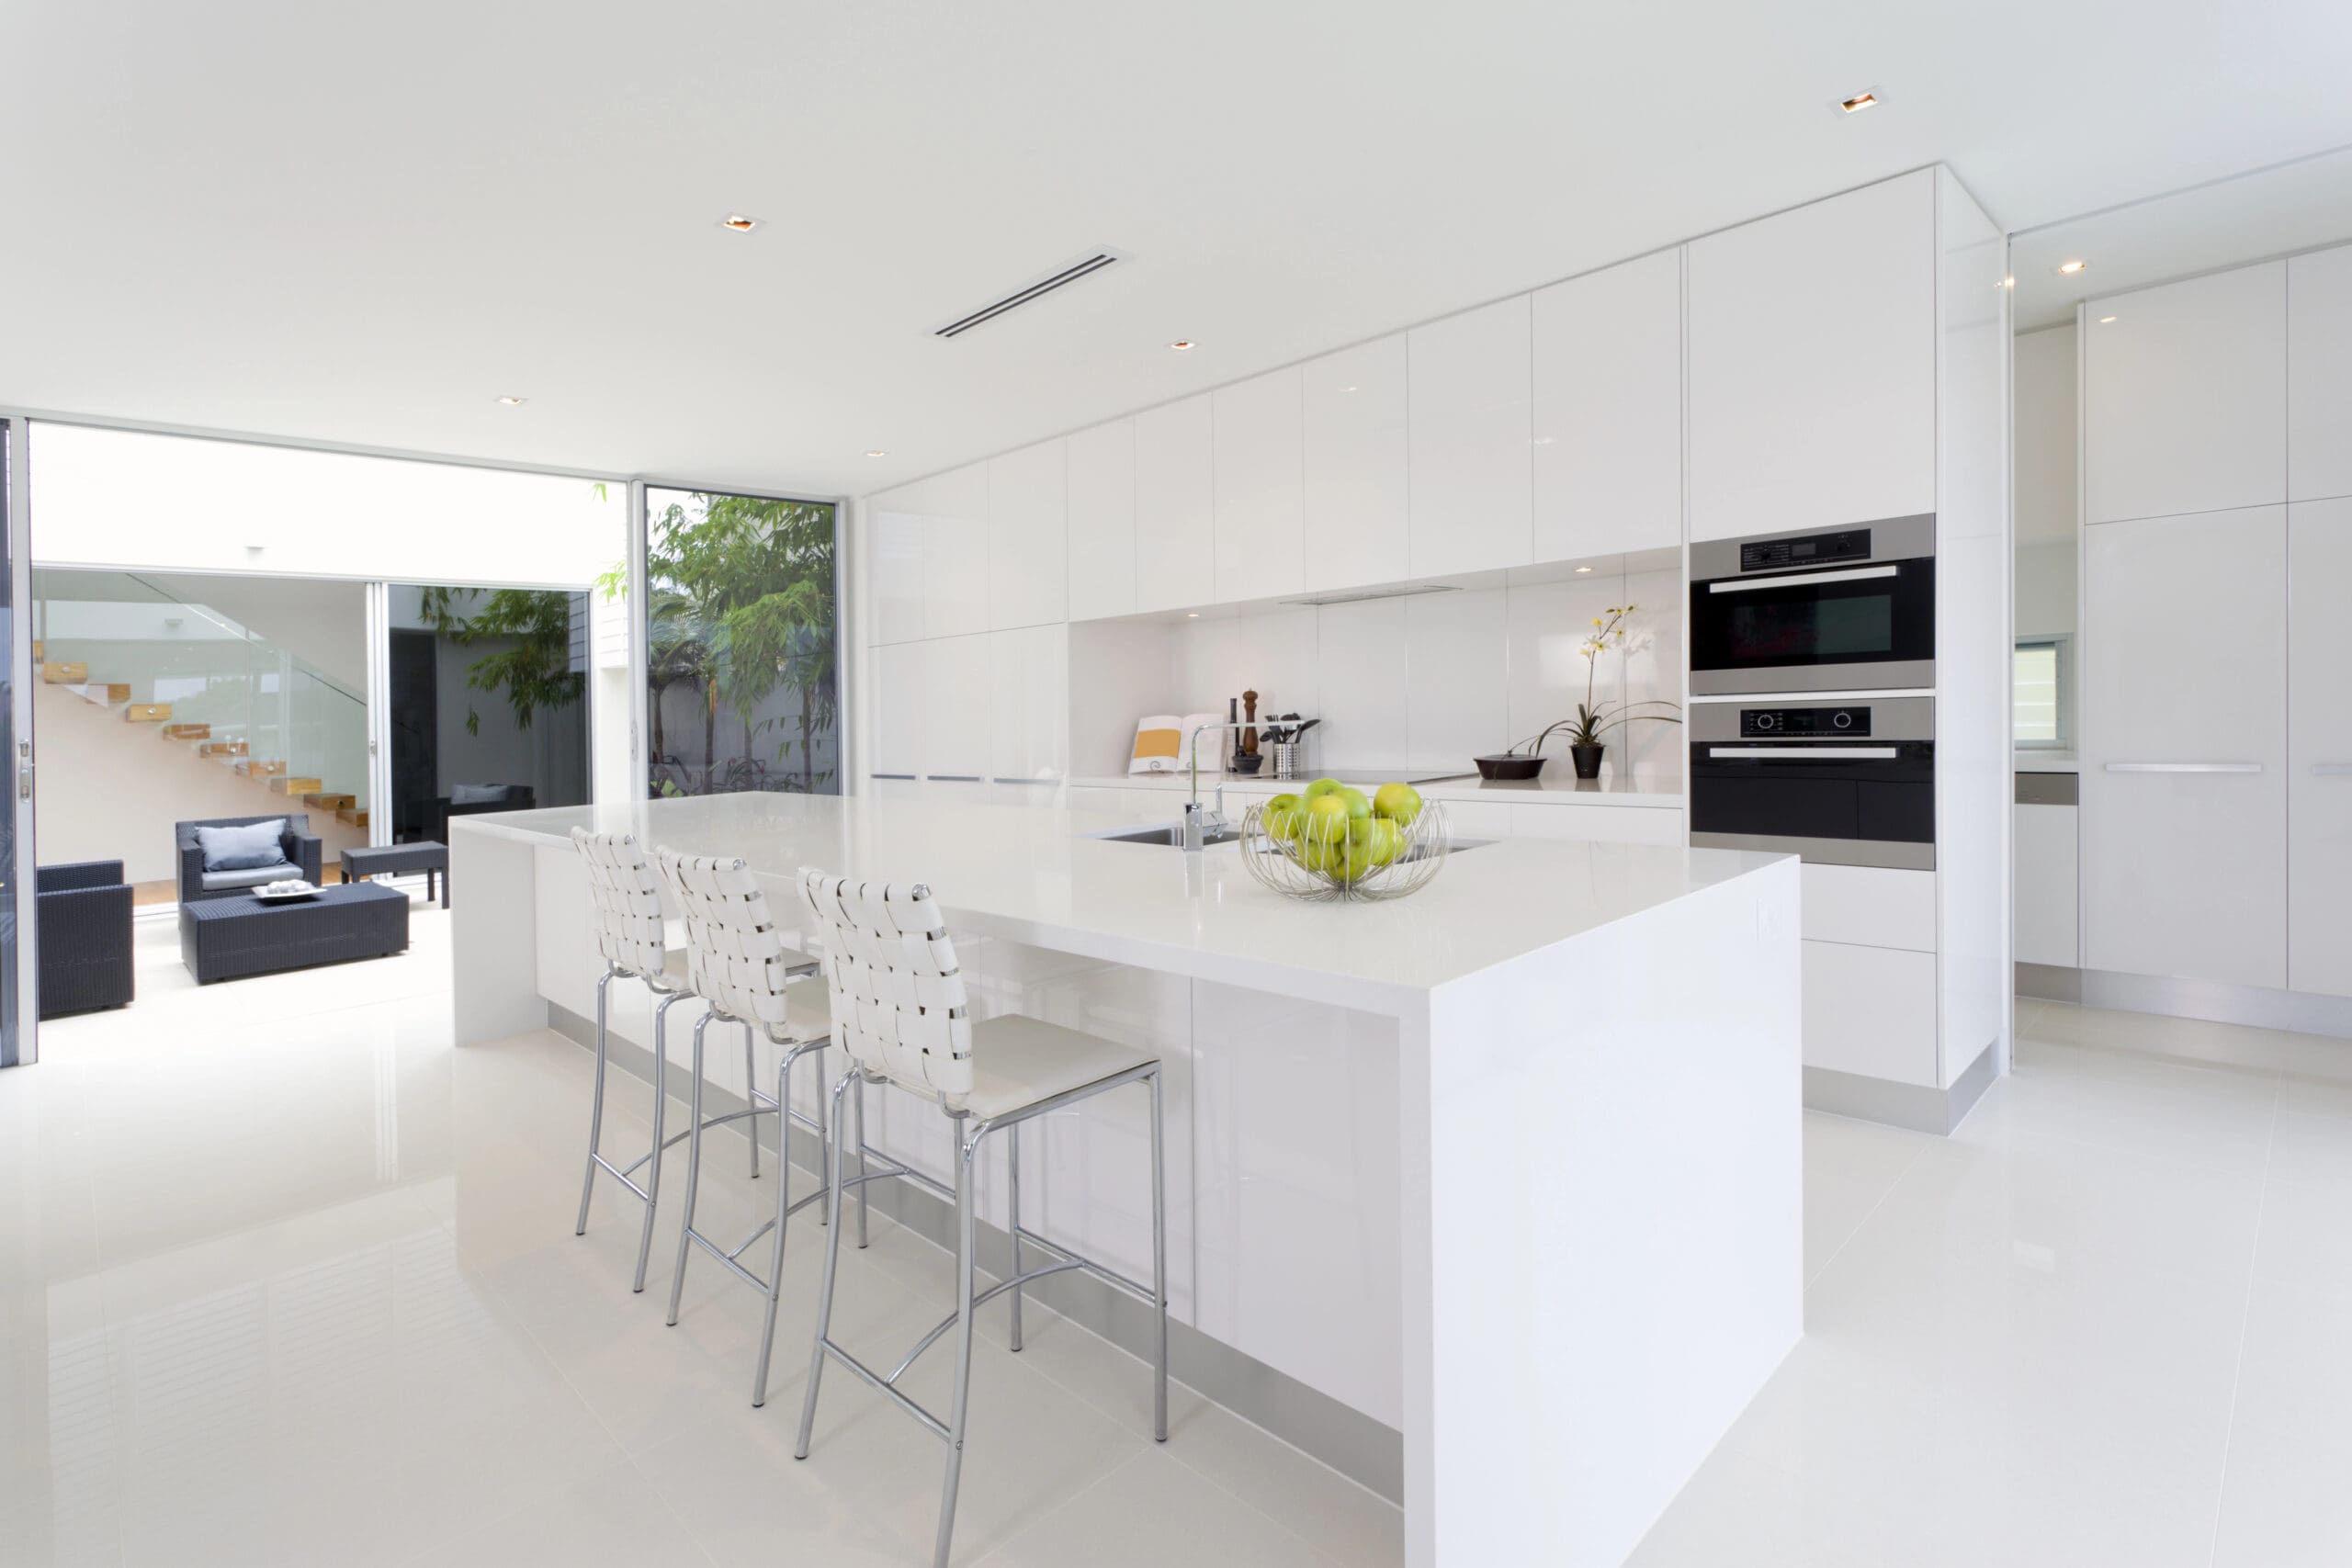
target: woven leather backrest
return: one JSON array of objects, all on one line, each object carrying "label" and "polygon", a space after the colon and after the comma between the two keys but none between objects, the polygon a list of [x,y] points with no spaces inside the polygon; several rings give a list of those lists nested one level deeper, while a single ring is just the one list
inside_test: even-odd
[{"label": "woven leather backrest", "polygon": [[624,974],[642,978],[658,978],[663,972],[666,947],[657,874],[636,838],[628,834],[595,833],[575,826],[571,836],[587,868],[591,890],[593,925],[600,955]]},{"label": "woven leather backrest", "polygon": [[688,967],[694,992],[727,1016],[780,1032],[787,1022],[786,991],[791,968],[808,963],[806,955],[786,942],[775,925],[763,894],[743,860],[690,856],[658,847],[656,862],[685,919]]},{"label": "woven leather backrest", "polygon": [[934,1095],[956,1110],[972,1090],[971,1035],[967,990],[938,907],[926,887],[851,881],[804,867],[800,879],[821,941],[836,1042],[858,1063],[912,1090]]}]

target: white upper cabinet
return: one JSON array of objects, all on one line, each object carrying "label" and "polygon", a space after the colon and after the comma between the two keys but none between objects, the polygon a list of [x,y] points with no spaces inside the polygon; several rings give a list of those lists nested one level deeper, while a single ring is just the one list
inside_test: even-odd
[{"label": "white upper cabinet", "polygon": [[984,631],[989,624],[989,464],[979,463],[924,481],[923,635],[931,638]]},{"label": "white upper cabinet", "polygon": [[2352,996],[2352,701],[2346,697],[2346,674],[2352,670],[2352,617],[2344,613],[2344,583],[2352,578],[2352,501],[2339,498],[2290,508],[2290,552],[2294,569],[2290,623],[2289,883],[2289,986],[2297,990]]},{"label": "white upper cabinet", "polygon": [[1216,585],[1211,397],[1204,394],[1139,413],[1135,419],[1136,609],[1142,612],[1212,603]]},{"label": "white upper cabinet", "polygon": [[1532,559],[1531,456],[1531,298],[1522,295],[1409,331],[1409,570],[1414,576],[1480,570],[1526,564]]},{"label": "white upper cabinet", "polygon": [[1693,540],[1841,525],[1936,510],[1936,180],[1927,169],[1694,241],[1687,247],[1690,533]]},{"label": "white upper cabinet", "polygon": [[1540,561],[1574,559],[1678,546],[1682,538],[1681,253],[1678,247],[1541,289],[1533,297],[1533,558]]},{"label": "white upper cabinet", "polygon": [[927,640],[922,644],[922,770],[928,778],[978,781],[987,777],[992,761],[990,641],[994,634],[981,633]]},{"label": "white upper cabinet", "polygon": [[1135,421],[1125,418],[1068,437],[1068,593],[1069,619],[1078,620],[1126,615],[1136,610],[1136,504]]},{"label": "white upper cabinet", "polygon": [[871,497],[863,509],[873,613],[868,630],[868,644],[899,643],[919,639],[923,634],[923,556],[928,522],[923,510],[922,487],[918,483]]},{"label": "white upper cabinet", "polygon": [[1308,362],[1302,367],[1304,446],[1304,554],[1306,585],[1316,591],[1400,581],[1409,575],[1408,466],[1408,342],[1400,333]]},{"label": "white upper cabinet", "polygon": [[2081,818],[2083,964],[2093,969],[2275,987],[2287,985],[2287,522],[2283,506],[2103,524],[2086,529]]},{"label": "white upper cabinet", "polygon": [[1064,621],[1068,612],[1067,444],[1057,439],[991,460],[988,467],[988,624],[995,629]]},{"label": "white upper cabinet", "polygon": [[1218,389],[1212,395],[1216,547],[1215,598],[1219,602],[1245,601],[1297,592],[1306,586],[1303,523],[1302,371],[1295,366]]},{"label": "white upper cabinet", "polygon": [[2281,262],[2246,267],[2089,302],[2084,311],[2086,396],[2084,442],[2086,521],[2096,523],[2272,504],[2285,500],[2287,480],[2287,269]]},{"label": "white upper cabinet", "polygon": [[2352,495],[2352,245],[2290,258],[2288,263],[2289,377],[2289,423],[2290,499],[2300,500]]}]

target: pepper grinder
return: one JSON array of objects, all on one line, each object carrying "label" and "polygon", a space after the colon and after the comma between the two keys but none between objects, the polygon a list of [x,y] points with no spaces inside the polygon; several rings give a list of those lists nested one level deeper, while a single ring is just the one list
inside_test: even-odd
[{"label": "pepper grinder", "polygon": [[1260,739],[1258,731],[1254,726],[1255,713],[1259,694],[1253,690],[1246,690],[1242,694],[1245,722],[1249,727],[1242,729],[1238,750],[1245,754],[1256,755],[1260,750]]}]

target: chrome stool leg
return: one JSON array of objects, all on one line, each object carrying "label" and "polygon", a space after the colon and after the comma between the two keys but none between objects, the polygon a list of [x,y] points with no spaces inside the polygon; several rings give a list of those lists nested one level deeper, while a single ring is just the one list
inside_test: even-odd
[{"label": "chrome stool leg", "polygon": [[967,1118],[960,1112],[955,1118],[957,1157],[956,1166],[957,1244],[956,1274],[956,1356],[952,1405],[947,1433],[948,1453],[934,1557],[934,1568],[948,1568],[967,1426],[971,1355],[973,1340],[975,1218],[974,1164],[980,1134],[967,1134]]},{"label": "chrome stool leg", "polygon": [[[756,1107],[759,1095],[755,1062],[754,1033],[751,1024],[742,1023],[746,1105]],[[747,1131],[750,1154],[750,1178],[756,1180],[760,1175],[760,1152],[757,1132],[758,1124],[756,1115],[749,1119]],[[783,1160],[788,1167],[788,1131],[781,1136],[787,1144]]]},{"label": "chrome stool leg", "polygon": [[[830,1221],[810,1361],[804,1396],[804,1407],[795,1449],[795,1459],[805,1460],[808,1455],[822,1371],[829,1346],[830,1315],[834,1293],[841,1234],[842,1141],[837,1136],[833,1139],[827,1168],[825,1190]],[[838,1128],[844,1106],[844,1099],[854,1084],[862,1080],[862,1070],[854,1065],[831,1088],[830,1121]]]},{"label": "chrome stool leg", "polygon": [[[857,1243],[861,1248],[865,1246],[865,1217],[874,1208],[874,1185],[865,1176],[865,1075],[853,1067],[850,1074],[857,1079]],[[833,1142],[840,1143],[842,1137],[840,1114],[836,1112],[831,1124],[833,1130]]]},{"label": "chrome stool leg", "polygon": [[[703,1109],[705,1034],[714,1014],[707,1011],[697,1021],[693,1034],[686,1189],[666,1322],[673,1326],[677,1322],[687,1259],[692,1240],[698,1188],[704,1124]],[[753,1123],[755,1142],[756,1120]]]},{"label": "chrome stool leg", "polygon": [[1006,1130],[1009,1211],[1012,1279],[1010,1314],[1010,1349],[1016,1354],[1023,1348],[1023,1290],[1021,1281],[1023,1270],[1020,1164],[1020,1126],[1017,1122]]},{"label": "chrome stool leg", "polygon": [[589,1213],[599,1156],[607,1061],[606,1039],[609,988],[616,971],[609,962],[597,983],[594,1043],[594,1074],[586,1163],[575,1235],[584,1235]]},{"label": "chrome stool leg", "polygon": [[642,1163],[650,1166],[646,1184],[641,1190],[645,1210],[631,1292],[643,1292],[657,1210],[662,1159],[671,1141],[666,1136],[666,1018],[669,1009],[684,998],[680,992],[664,996],[655,1008],[653,1055],[653,1109],[651,1147]]}]

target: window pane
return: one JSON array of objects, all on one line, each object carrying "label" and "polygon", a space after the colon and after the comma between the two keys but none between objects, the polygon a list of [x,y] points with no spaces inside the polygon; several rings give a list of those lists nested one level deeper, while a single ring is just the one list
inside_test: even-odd
[{"label": "window pane", "polygon": [[2059,650],[2055,644],[2018,645],[2014,655],[2013,695],[2015,716],[2015,739],[2019,743],[2058,743],[2061,739],[2059,710]]},{"label": "window pane", "polygon": [[831,504],[681,491],[648,491],[648,670],[650,684],[651,793],[656,796],[761,790],[838,795],[834,509]]}]

